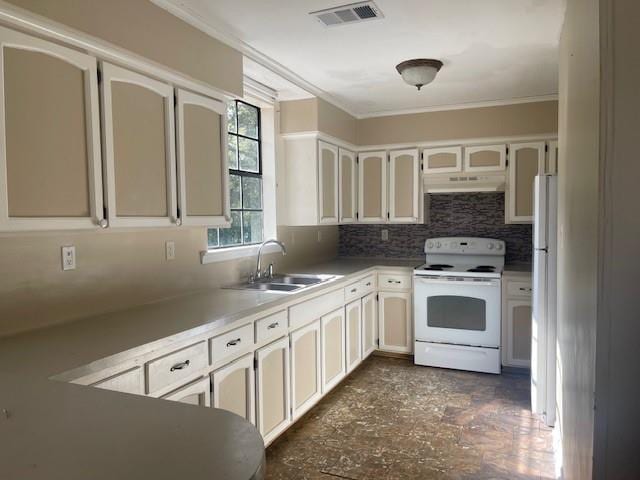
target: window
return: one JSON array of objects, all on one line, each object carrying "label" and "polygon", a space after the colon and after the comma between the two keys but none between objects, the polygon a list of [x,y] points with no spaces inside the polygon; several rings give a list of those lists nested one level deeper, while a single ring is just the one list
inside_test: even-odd
[{"label": "window", "polygon": [[229,181],[230,189],[231,224],[229,228],[208,229],[208,244],[211,249],[227,247],[257,244],[263,241],[264,220],[263,207],[260,109],[255,106],[237,99],[229,105],[227,112]]}]

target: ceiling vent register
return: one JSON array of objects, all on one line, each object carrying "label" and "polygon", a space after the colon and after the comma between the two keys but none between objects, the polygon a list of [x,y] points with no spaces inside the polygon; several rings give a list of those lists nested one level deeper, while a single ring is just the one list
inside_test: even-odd
[{"label": "ceiling vent register", "polygon": [[378,19],[384,17],[381,11],[371,0],[367,2],[360,2],[312,12],[309,14],[314,16],[324,25],[328,27],[349,24]]}]

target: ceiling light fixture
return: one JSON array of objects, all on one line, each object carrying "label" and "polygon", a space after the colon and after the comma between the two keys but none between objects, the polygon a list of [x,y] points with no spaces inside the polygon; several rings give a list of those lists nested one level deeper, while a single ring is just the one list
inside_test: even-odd
[{"label": "ceiling light fixture", "polygon": [[416,87],[419,91],[422,86],[426,85],[432,82],[443,64],[440,60],[430,59],[410,59],[402,62],[396,66],[396,69],[406,83]]}]

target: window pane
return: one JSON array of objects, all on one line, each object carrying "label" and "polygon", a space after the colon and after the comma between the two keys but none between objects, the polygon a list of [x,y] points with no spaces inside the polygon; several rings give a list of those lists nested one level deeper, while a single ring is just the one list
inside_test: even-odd
[{"label": "window pane", "polygon": [[244,232],[243,231],[244,240],[243,238],[245,244],[262,242],[263,238],[263,213],[261,212],[243,211],[243,226]]},{"label": "window pane", "polygon": [[219,243],[219,236],[218,229],[216,228],[211,228],[213,229],[208,229],[208,245],[211,249],[212,248],[218,247]]},{"label": "window pane", "polygon": [[243,203],[243,208],[248,209],[262,209],[262,200],[261,179],[254,177],[242,177]]},{"label": "window pane", "polygon": [[254,138],[258,138],[258,109],[254,107],[242,103],[238,103],[237,107],[238,123],[238,133]]},{"label": "window pane", "polygon": [[241,212],[233,211],[231,213],[231,226],[228,228],[223,228],[219,229],[220,241],[220,246],[224,246],[239,245],[242,243],[241,224]]},{"label": "window pane", "polygon": [[241,209],[242,207],[241,177],[237,175],[230,175],[230,205],[232,209]]},{"label": "window pane", "polygon": [[228,135],[228,168],[233,169],[238,169],[238,160],[237,141],[237,137],[234,135]]},{"label": "window pane", "polygon": [[232,132],[236,133],[236,106],[235,102],[231,102],[228,106],[227,111],[227,124],[228,132]]},{"label": "window pane", "polygon": [[239,156],[239,169],[252,172],[258,172],[258,141],[242,138],[238,138]]}]

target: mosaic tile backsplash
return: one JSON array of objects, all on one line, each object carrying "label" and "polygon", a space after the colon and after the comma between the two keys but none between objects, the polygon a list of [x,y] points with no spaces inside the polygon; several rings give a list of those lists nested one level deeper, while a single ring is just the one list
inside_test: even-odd
[{"label": "mosaic tile backsplash", "polygon": [[[505,216],[504,193],[458,193],[430,195],[429,224],[393,225],[371,225],[363,224],[339,226],[339,254],[345,256],[404,258],[419,258],[424,256],[424,240],[432,237],[465,236],[494,238],[506,241],[506,262],[532,262],[532,224],[505,224]],[[381,241],[381,232],[384,228],[388,230],[389,241]]]}]

